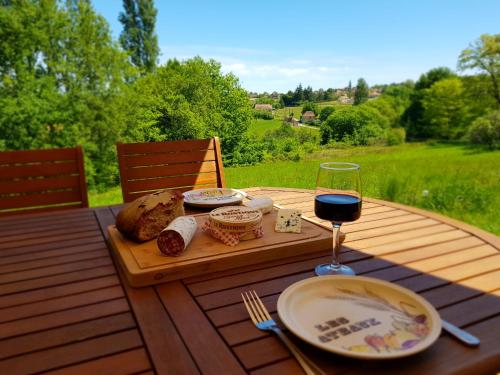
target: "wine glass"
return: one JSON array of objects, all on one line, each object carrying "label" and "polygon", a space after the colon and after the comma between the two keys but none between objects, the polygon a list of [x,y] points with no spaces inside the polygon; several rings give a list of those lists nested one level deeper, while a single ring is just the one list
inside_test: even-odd
[{"label": "wine glass", "polygon": [[331,221],[333,226],[333,256],[331,264],[323,264],[316,266],[315,271],[316,275],[320,276],[327,275],[355,275],[355,272],[349,267],[340,263],[340,228],[342,223],[355,221],[360,217],[362,204],[360,173],[360,166],[352,163],[336,162],[328,162],[320,165],[316,183],[315,214],[320,219]]}]

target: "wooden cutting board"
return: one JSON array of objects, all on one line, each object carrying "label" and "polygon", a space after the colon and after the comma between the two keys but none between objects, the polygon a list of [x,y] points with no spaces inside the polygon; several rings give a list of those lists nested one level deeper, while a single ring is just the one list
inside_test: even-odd
[{"label": "wooden cutting board", "polygon": [[277,210],[263,216],[263,224],[264,236],[257,239],[242,241],[234,247],[228,246],[201,231],[202,224],[207,220],[208,214],[192,215],[197,219],[198,227],[193,239],[183,254],[178,257],[170,257],[162,255],[157,246],[156,239],[143,243],[137,243],[126,238],[112,224],[108,227],[110,243],[120,262],[131,285],[137,287],[156,284],[210,272],[219,271],[307,253],[317,252],[331,247],[332,239],[332,232],[306,220],[302,220],[302,233],[279,233],[274,231]]}]

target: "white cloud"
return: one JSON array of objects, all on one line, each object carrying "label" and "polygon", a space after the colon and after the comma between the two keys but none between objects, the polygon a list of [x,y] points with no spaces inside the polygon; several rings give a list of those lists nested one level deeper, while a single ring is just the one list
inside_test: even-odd
[{"label": "white cloud", "polygon": [[162,46],[162,63],[173,57],[182,60],[198,55],[205,59],[213,59],[221,63],[222,70],[225,74],[230,72],[239,77],[242,85],[246,90],[261,92],[266,91],[270,92],[275,91],[284,92],[294,89],[300,83],[304,86],[311,86],[315,89],[332,87],[337,88],[346,86],[350,80],[354,85],[358,78],[363,77],[370,84],[398,82],[411,78],[418,78],[418,76],[413,77],[412,71],[422,72],[422,67],[401,67],[392,62],[372,57],[368,60],[362,60],[348,56],[336,56],[326,51],[308,51],[308,58],[299,58],[293,55],[288,55],[277,51],[235,47],[235,48],[215,46],[193,45],[172,45],[170,46]]},{"label": "white cloud", "polygon": [[250,71],[247,68],[245,64],[241,63],[234,63],[232,64],[223,65],[221,69],[225,72],[231,72],[237,76],[241,76],[248,75]]},{"label": "white cloud", "polygon": [[281,67],[277,69],[278,73],[284,76],[289,77],[305,76],[306,75],[310,72],[310,68],[291,68]]}]

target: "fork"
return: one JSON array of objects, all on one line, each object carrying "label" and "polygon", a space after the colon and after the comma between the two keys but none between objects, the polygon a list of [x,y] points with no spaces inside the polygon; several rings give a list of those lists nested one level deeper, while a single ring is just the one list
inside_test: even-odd
[{"label": "fork", "polygon": [[242,298],[246,308],[251,318],[251,319],[258,329],[268,331],[273,331],[282,341],[288,348],[295,357],[307,375],[322,375],[325,373],[315,365],[293,344],[277,325],[270,315],[268,311],[255,291],[252,291],[241,293]]}]

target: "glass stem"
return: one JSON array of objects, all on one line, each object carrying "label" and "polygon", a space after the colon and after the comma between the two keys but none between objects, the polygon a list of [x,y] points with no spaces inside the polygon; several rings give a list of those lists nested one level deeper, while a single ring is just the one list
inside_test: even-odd
[{"label": "glass stem", "polygon": [[335,268],[340,268],[341,264],[340,263],[340,252],[341,248],[340,239],[340,228],[342,223],[337,222],[333,222],[333,248],[332,263],[332,267]]}]

